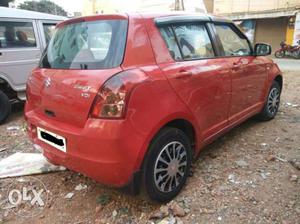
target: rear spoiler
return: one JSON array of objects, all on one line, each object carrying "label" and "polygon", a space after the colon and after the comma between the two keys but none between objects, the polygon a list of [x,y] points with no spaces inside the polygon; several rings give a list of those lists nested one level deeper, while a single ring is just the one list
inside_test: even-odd
[{"label": "rear spoiler", "polygon": [[64,21],[63,20],[60,24],[59,22],[56,27],[59,28],[69,24],[85,22],[100,20],[127,20],[128,18],[129,17],[125,14],[106,14],[104,15],[97,15],[82,17],[71,19]]}]

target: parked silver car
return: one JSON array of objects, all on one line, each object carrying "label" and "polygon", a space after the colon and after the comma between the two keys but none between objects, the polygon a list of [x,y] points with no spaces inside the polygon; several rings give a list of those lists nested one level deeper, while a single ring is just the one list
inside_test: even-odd
[{"label": "parked silver car", "polygon": [[0,124],[3,123],[10,113],[11,109],[11,104],[16,101],[22,100],[26,100],[25,92],[27,79],[32,69],[37,66],[42,53],[53,33],[57,23],[66,19],[65,17],[30,11],[3,7],[0,7]]}]

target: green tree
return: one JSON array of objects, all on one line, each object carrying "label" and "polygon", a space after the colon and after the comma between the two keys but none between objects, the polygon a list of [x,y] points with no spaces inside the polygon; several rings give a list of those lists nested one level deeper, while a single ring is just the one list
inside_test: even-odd
[{"label": "green tree", "polygon": [[0,2],[0,6],[8,7],[9,3],[9,2],[13,2],[15,0],[1,0]]},{"label": "green tree", "polygon": [[53,2],[52,2],[48,0],[32,1],[32,0],[30,1],[25,1],[25,2],[20,4],[19,7],[21,9],[29,10],[34,11],[47,13],[56,15],[67,16],[67,12],[61,7]]}]

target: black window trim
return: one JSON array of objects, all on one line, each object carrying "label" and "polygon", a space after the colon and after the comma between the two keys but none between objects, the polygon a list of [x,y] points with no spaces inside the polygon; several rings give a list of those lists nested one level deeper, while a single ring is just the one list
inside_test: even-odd
[{"label": "black window trim", "polygon": [[210,17],[209,17],[205,15],[201,15],[193,16],[194,15],[189,16],[185,15],[187,16],[176,15],[178,16],[171,16],[155,18],[154,20],[155,24],[159,27],[167,25],[167,26],[175,24],[193,23],[206,22],[211,21]]},{"label": "black window trim", "polygon": [[[177,62],[192,61],[201,60],[205,60],[219,58],[220,51],[219,50],[216,46],[215,40],[208,25],[208,23],[212,23],[209,21],[200,20],[194,21],[196,20],[190,21],[185,20],[181,21],[176,21],[175,23],[173,19],[172,22],[166,23],[168,22],[162,23],[157,24],[158,28],[161,28],[170,27],[174,36],[177,46],[180,52],[181,59],[174,59],[171,55],[169,50],[169,53],[170,55],[173,60]],[[178,41],[178,38],[174,30],[174,26],[178,25],[182,26],[187,25],[189,24],[200,25],[204,26],[205,30],[206,30],[213,49],[214,56],[212,57],[199,58],[185,59],[183,56],[182,50]],[[162,36],[161,32],[159,32],[166,45],[167,45],[166,41]]]},{"label": "black window trim", "polygon": [[206,22],[206,24],[205,24],[209,35],[210,37],[211,42],[215,53],[215,57],[213,58],[218,58],[222,56],[222,53],[220,49],[219,43],[216,37],[215,33],[213,29],[214,28],[212,22]]},{"label": "black window trim", "polygon": [[[172,24],[169,25],[165,27],[170,27],[174,36],[176,43],[177,46],[179,50],[181,58],[179,61],[183,61],[186,59],[184,59],[182,50],[179,44],[178,38],[174,30],[174,28]],[[176,60],[175,58],[174,60]],[[169,52],[170,54],[170,51]]]},{"label": "black window trim", "polygon": [[[220,54],[219,58],[228,58],[241,57],[245,57],[254,56],[254,51],[251,43],[247,37],[234,23],[230,22],[219,22],[215,21],[210,23],[212,24],[211,29],[214,34],[214,36],[216,40],[216,45],[217,45],[220,52]],[[219,36],[216,31],[215,25],[224,25],[228,26],[241,38],[246,40],[251,51],[249,55],[230,55],[226,56],[225,53],[222,42],[221,41]]]}]

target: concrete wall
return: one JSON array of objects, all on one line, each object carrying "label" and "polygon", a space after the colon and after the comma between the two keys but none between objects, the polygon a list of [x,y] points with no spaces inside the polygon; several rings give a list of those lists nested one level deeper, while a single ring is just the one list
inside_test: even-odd
[{"label": "concrete wall", "polygon": [[214,13],[219,14],[237,13],[248,12],[255,12],[271,10],[275,10],[287,8],[293,8],[300,7],[300,0],[215,0],[214,3]]},{"label": "concrete wall", "polygon": [[255,43],[260,42],[264,42],[270,44],[272,47],[272,52],[273,52],[280,47],[280,42],[285,40],[288,21],[288,17],[280,17],[282,18],[261,19],[256,20],[256,22]]}]

